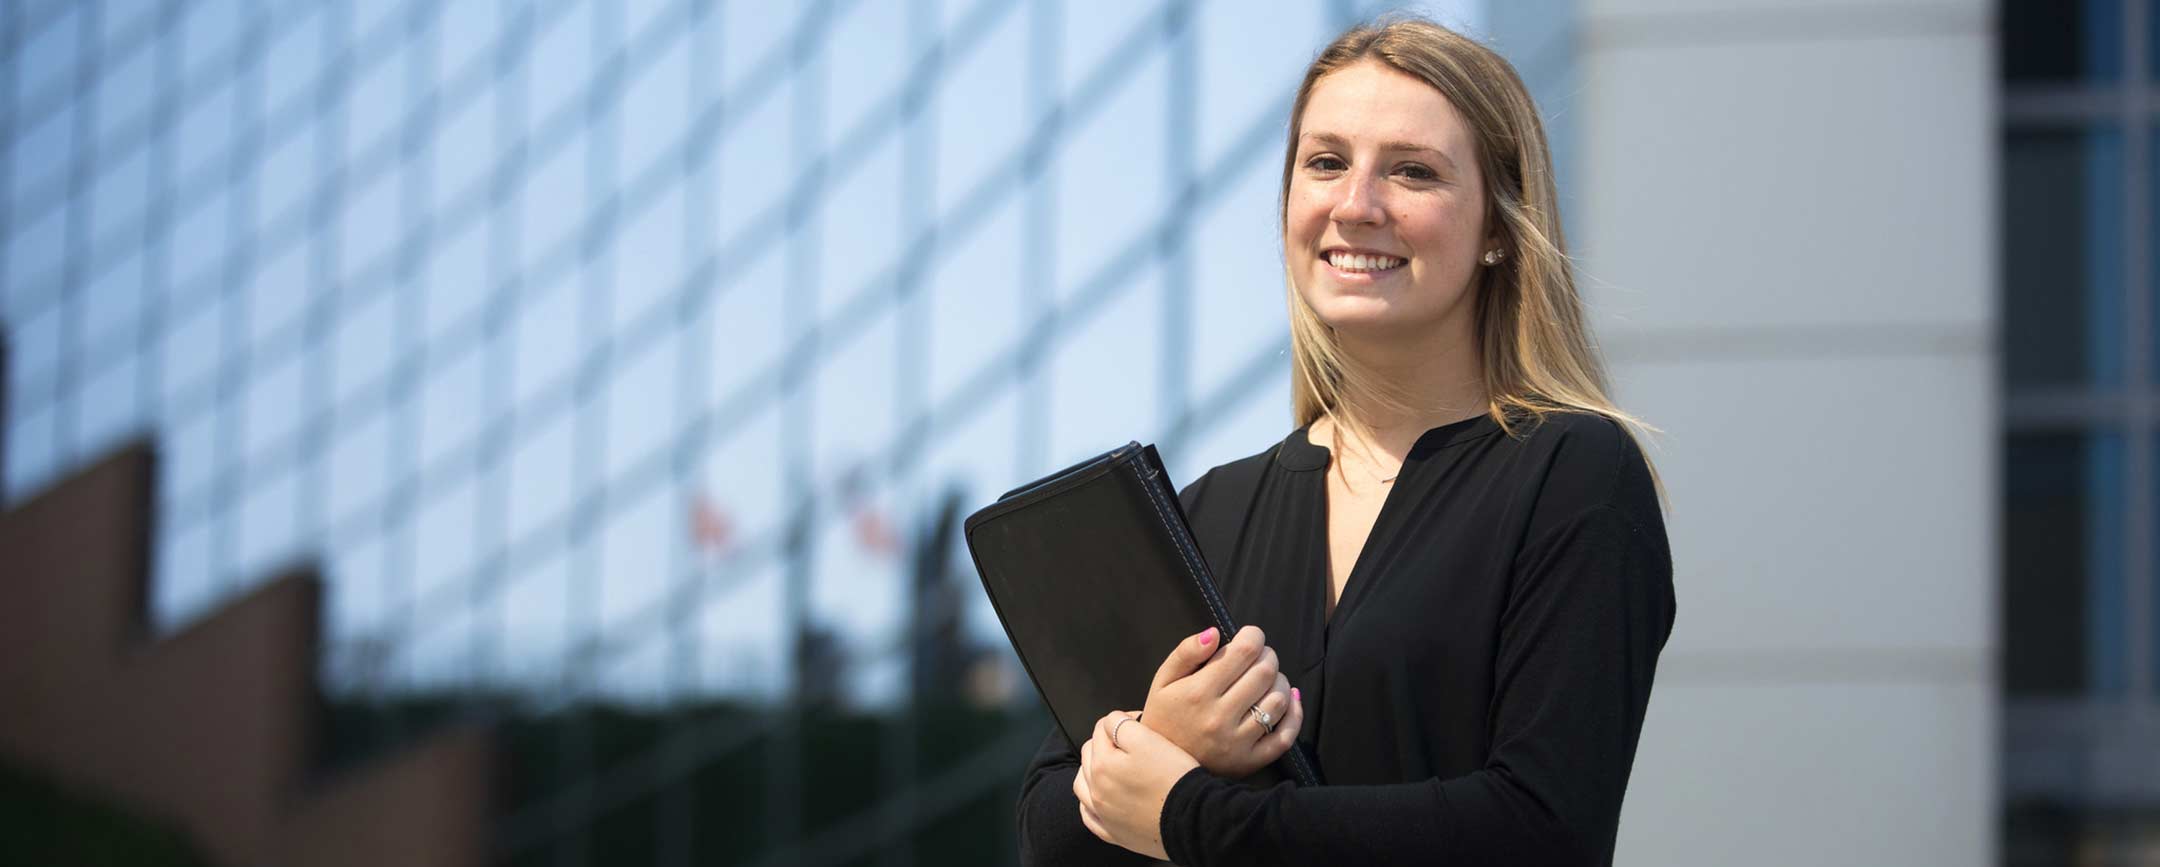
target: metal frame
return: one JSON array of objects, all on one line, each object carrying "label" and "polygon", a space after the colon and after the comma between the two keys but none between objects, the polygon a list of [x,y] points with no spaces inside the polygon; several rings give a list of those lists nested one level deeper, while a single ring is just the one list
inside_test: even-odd
[{"label": "metal frame", "polygon": [[[2126,389],[2133,395],[2153,396],[2155,352],[2154,278],[2151,247],[2154,240],[2153,177],[2155,105],[2152,86],[2124,86],[2120,99],[2124,127],[2127,195],[2123,237],[2125,294]],[[2160,683],[2156,683],[2155,584],[2160,568],[2155,561],[2155,536],[2160,534],[2160,511],[2154,503],[2160,480],[2155,471],[2156,417],[2151,400],[2132,401],[2129,410],[2128,492],[2125,507],[2127,638],[2129,698],[2142,714],[2152,714]],[[2151,15],[2155,14],[2152,0],[2124,0],[2124,75],[2126,84],[2144,85],[2154,80]]]}]

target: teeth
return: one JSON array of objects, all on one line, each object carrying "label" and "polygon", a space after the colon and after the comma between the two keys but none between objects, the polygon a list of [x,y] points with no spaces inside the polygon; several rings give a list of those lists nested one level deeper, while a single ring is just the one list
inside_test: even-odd
[{"label": "teeth", "polygon": [[1406,261],[1398,257],[1357,254],[1349,254],[1337,252],[1329,255],[1329,262],[1339,269],[1349,271],[1376,271],[1390,269],[1401,265]]}]

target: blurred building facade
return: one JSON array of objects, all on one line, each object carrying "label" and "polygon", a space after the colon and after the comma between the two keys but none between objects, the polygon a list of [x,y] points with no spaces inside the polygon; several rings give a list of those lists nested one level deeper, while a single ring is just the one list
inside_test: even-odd
[{"label": "blurred building facade", "polygon": [[1018,772],[1047,726],[947,528],[968,504],[1128,438],[1159,442],[1182,480],[1281,437],[1288,405],[1273,186],[1285,110],[1302,65],[1325,36],[1374,7],[1330,2],[1088,4],[1051,0],[325,2],[1,3],[1,315],[8,341],[4,488],[17,504],[136,436],[153,439],[158,457],[146,631],[181,630],[301,563],[323,578],[322,684],[333,754],[358,758],[424,737],[445,719],[490,723],[507,766],[493,856],[510,863],[975,863],[1009,858]]},{"label": "blurred building facade", "polygon": [[2001,21],[2003,349],[2005,666],[2004,781],[2012,860],[2043,864],[2061,852],[2128,863],[2160,863],[2160,608],[2156,544],[2160,533],[2160,357],[2159,280],[2153,256],[2160,243],[2160,147],[2160,5],[2144,0],[2089,0],[2062,4],[2009,4]]},{"label": "blurred building facade", "polygon": [[1563,182],[1584,274],[1624,403],[1664,427],[1682,616],[1665,661],[1622,831],[1621,857],[1641,862],[2143,864],[2160,860],[2160,600],[2156,600],[2155,340],[2156,132],[2160,9],[2146,0],[2001,2],[1586,0],[1506,6],[1493,23],[1499,34],[1554,34],[1565,48],[1519,59],[1563,137]]},{"label": "blurred building facade", "polygon": [[[1285,113],[1302,64],[1339,27],[1387,7],[1348,2],[982,0],[317,2],[0,3],[0,317],[7,335],[4,495],[15,504],[133,437],[153,437],[159,455],[148,629],[170,632],[306,561],[324,580],[323,683],[352,754],[414,742],[447,717],[496,724],[510,768],[495,857],[537,863],[935,863],[1010,858],[1010,802],[1024,758],[1046,727],[948,528],[968,504],[1128,438],[1157,441],[1179,480],[1279,440],[1290,422],[1274,189]],[[1618,846],[1623,864],[2106,863],[2146,844],[2157,755],[2155,325],[2153,1],[1513,0],[1426,8],[1488,37],[1522,69],[1550,119],[1571,235],[1622,404],[1660,426],[1681,612],[1651,709]]]},{"label": "blurred building facade", "polygon": [[1670,494],[1678,620],[1661,665],[1620,830],[1619,856],[1630,864],[1985,864],[1999,861],[1996,533],[2000,421],[1996,396],[1994,11],[1988,2],[1915,3],[1896,0],[1584,0],[1569,5],[1563,73],[1548,72],[1547,111],[1571,114],[1574,143],[1562,177],[1582,276],[1622,403],[1665,430],[1657,458]]}]

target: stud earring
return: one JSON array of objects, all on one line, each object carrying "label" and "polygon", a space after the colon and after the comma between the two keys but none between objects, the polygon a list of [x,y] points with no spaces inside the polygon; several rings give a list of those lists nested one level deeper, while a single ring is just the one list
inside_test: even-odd
[{"label": "stud earring", "polygon": [[1488,250],[1481,258],[1483,264],[1490,266],[1497,265],[1504,257],[1504,253],[1499,249]]}]

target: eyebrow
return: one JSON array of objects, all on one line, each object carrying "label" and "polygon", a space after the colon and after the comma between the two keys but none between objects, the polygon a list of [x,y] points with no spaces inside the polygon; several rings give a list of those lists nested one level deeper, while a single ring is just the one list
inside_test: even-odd
[{"label": "eyebrow", "polygon": [[[1446,163],[1449,169],[1454,170],[1458,168],[1454,160],[1438,149],[1429,146],[1406,141],[1396,140],[1381,143],[1382,151],[1402,151],[1427,153]],[[1347,139],[1332,133],[1305,133],[1302,137],[1318,143],[1334,147],[1346,147],[1350,144]]]}]

